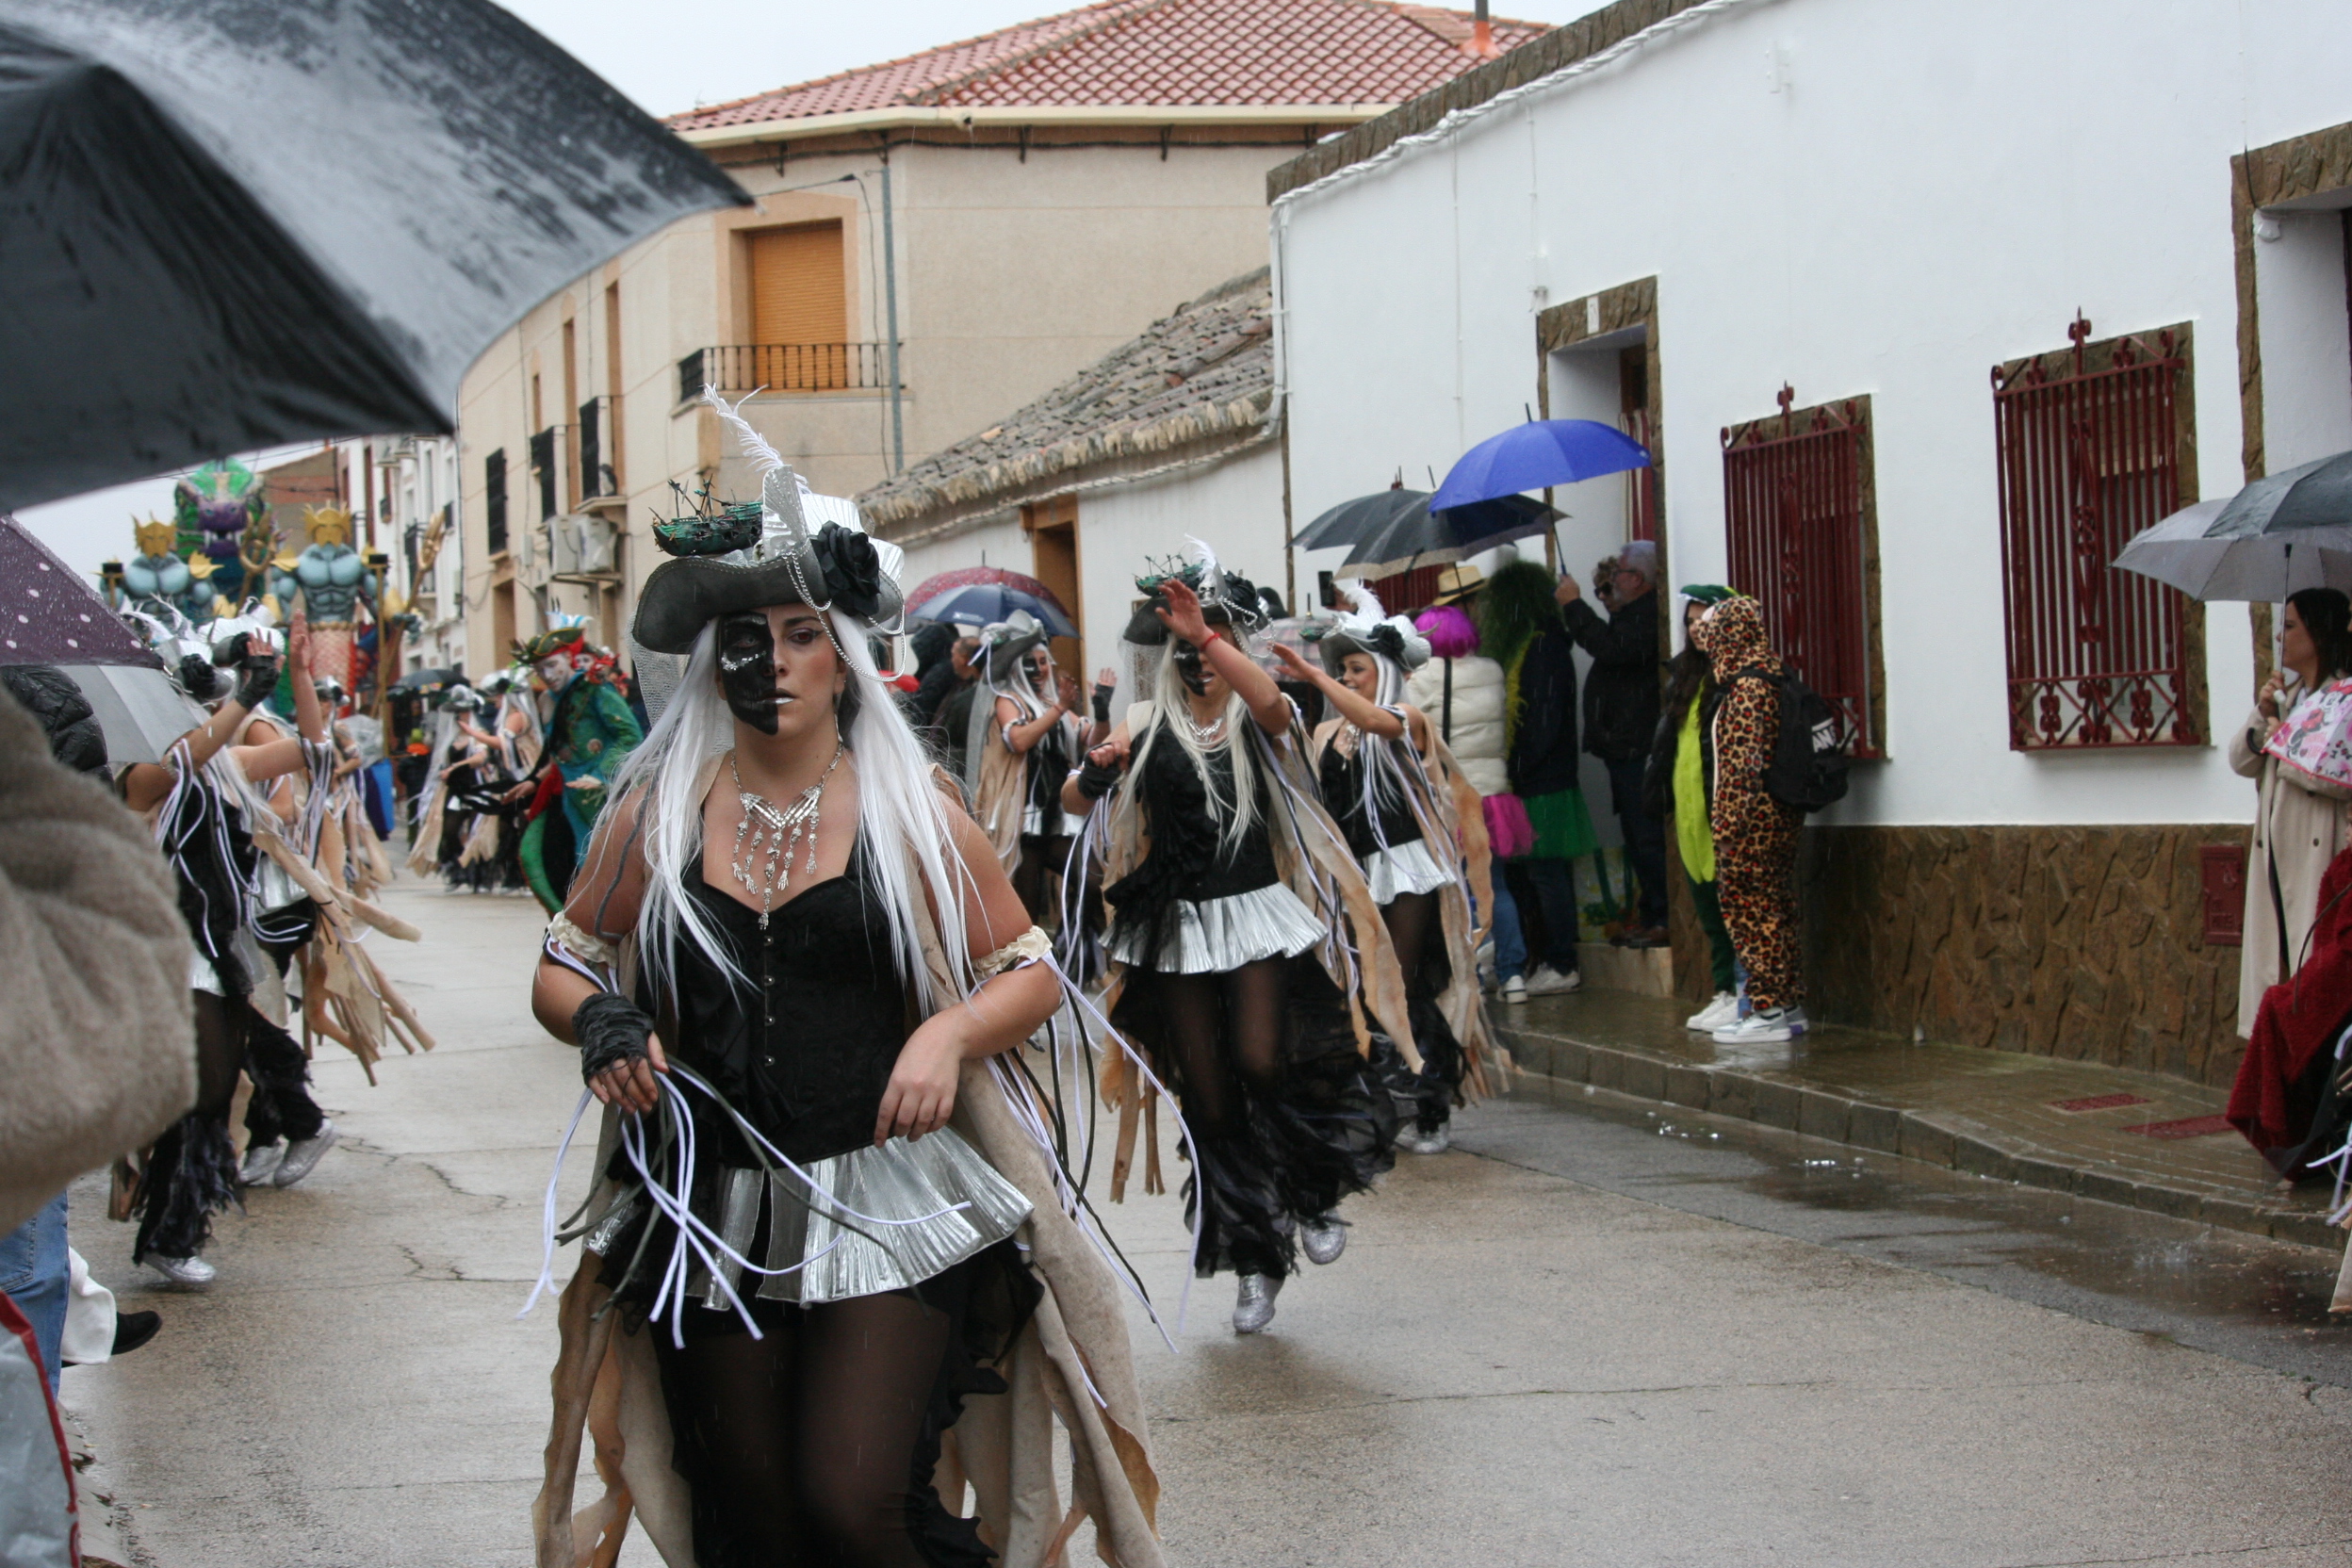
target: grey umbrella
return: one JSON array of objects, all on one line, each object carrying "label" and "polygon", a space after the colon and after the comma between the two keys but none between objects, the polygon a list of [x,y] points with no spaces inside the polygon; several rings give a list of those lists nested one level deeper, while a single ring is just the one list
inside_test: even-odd
[{"label": "grey umbrella", "polygon": [[461,376],[493,338],[564,284],[685,214],[748,199],[728,178],[564,52],[486,0],[0,0],[0,512],[181,466],[222,453],[323,436],[449,431]]},{"label": "grey umbrella", "polygon": [[2352,593],[2352,452],[2302,466],[2249,483],[2231,498],[2196,502],[2132,538],[2112,564],[2167,582],[2201,600],[2280,601],[2300,589],[2327,586]]}]

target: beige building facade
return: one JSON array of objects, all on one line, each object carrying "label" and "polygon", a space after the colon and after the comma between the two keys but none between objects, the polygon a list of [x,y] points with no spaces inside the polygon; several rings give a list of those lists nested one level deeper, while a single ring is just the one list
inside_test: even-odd
[{"label": "beige building facade", "polygon": [[[1266,263],[1266,173],[1325,138],[1474,64],[1450,13],[1344,0],[1184,0],[1134,10],[1160,31],[1127,41],[1100,7],[917,58],[678,117],[673,128],[733,174],[747,196],[740,208],[687,220],[625,253],[535,308],[476,364],[460,400],[461,573],[467,670],[486,670],[556,614],[587,615],[599,641],[620,647],[639,581],[659,563],[648,526],[677,504],[673,486],[741,496],[743,471],[699,396],[704,384],[747,402],[745,416],[821,492],[856,495],[1036,399],[1217,283]],[[1283,81],[1244,81],[1216,55],[1222,44],[1266,31],[1261,11],[1329,34],[1329,48]],[[1176,102],[1139,101],[1138,71]],[[1011,77],[971,64],[995,48]],[[1497,23],[1504,42],[1534,28]]]}]

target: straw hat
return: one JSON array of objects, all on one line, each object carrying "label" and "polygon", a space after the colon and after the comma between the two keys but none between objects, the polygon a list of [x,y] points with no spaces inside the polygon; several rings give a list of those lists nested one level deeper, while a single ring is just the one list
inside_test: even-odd
[{"label": "straw hat", "polygon": [[1438,580],[1438,591],[1430,601],[1432,605],[1451,604],[1477,593],[1484,586],[1483,573],[1474,565],[1459,564],[1446,567],[1441,571]]}]

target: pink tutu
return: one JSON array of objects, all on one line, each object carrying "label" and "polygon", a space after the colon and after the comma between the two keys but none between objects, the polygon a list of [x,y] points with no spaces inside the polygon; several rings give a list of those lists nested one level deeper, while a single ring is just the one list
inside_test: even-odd
[{"label": "pink tutu", "polygon": [[1536,835],[1524,804],[1516,794],[1500,793],[1481,797],[1492,854],[1499,858],[1512,858],[1525,855],[1534,847]]}]

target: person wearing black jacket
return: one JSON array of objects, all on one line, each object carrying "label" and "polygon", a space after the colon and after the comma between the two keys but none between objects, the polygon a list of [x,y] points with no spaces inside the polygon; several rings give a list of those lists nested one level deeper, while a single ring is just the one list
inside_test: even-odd
[{"label": "person wearing black jacket", "polygon": [[1507,763],[1512,792],[1522,799],[1536,838],[1533,850],[1506,868],[1521,884],[1512,890],[1525,917],[1529,892],[1543,930],[1537,965],[1526,979],[1528,995],[1573,991],[1580,987],[1574,859],[1596,847],[1578,781],[1577,688],[1574,643],[1556,602],[1552,575],[1533,562],[1516,562],[1498,570],[1485,587],[1477,608],[1481,649],[1504,666],[1507,682]]},{"label": "person wearing black jacket", "polygon": [[1622,939],[1627,947],[1655,947],[1666,944],[1666,875],[1664,825],[1642,803],[1642,781],[1660,710],[1658,611],[1655,586],[1658,559],[1654,542],[1637,541],[1626,546],[1615,559],[1609,589],[1610,614],[1605,619],[1584,597],[1577,580],[1563,572],[1557,593],[1567,629],[1592,661],[1585,694],[1585,750],[1603,760],[1609,777],[1612,808],[1618,818],[1627,863],[1639,886],[1636,920]]}]

